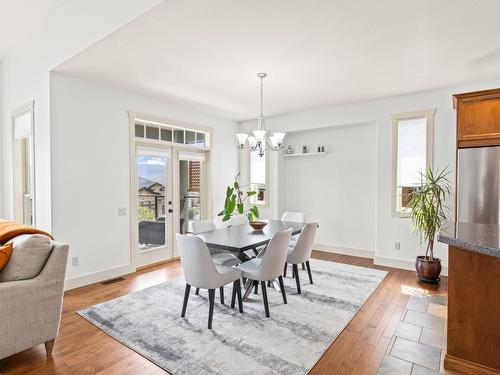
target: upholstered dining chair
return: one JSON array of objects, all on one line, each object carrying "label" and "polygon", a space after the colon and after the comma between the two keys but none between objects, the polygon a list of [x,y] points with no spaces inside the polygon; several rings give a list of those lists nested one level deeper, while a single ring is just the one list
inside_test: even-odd
[{"label": "upholstered dining chair", "polygon": [[281,218],[281,221],[286,221],[293,222],[304,223],[305,221],[305,214],[302,212],[293,212],[287,211],[285,212],[284,212]]},{"label": "upholstered dining chair", "polygon": [[[217,249],[213,249],[209,247],[209,250],[213,261],[216,264],[228,266],[234,266],[242,262],[236,256],[229,252],[223,250]],[[193,221],[193,234],[195,235],[201,233],[212,231],[217,229],[215,223],[211,220],[204,220],[200,221]]]},{"label": "upholstered dining chair", "polygon": [[[288,211],[284,212],[281,218],[281,221],[287,221],[292,222],[305,223],[305,213],[301,212],[297,212]],[[298,235],[292,235],[290,245],[294,246],[298,238]],[[305,270],[305,264],[302,264],[302,269]]]},{"label": "upholstered dining chair", "polygon": [[201,238],[193,236],[188,236],[180,234],[176,234],[176,238],[180,257],[186,283],[184,299],[182,309],[181,317],[185,317],[186,310],[191,286],[204,289],[208,289],[209,299],[209,306],[208,329],[212,329],[212,323],[215,295],[215,288],[221,288],[228,284],[233,283],[233,289],[238,297],[239,312],[243,313],[243,308],[241,294],[241,285],[240,280],[242,273],[238,268],[223,266],[214,264],[210,256],[208,248]]},{"label": "upholstered dining chair", "polygon": [[237,268],[242,271],[242,276],[247,279],[247,287],[250,288],[253,283],[260,282],[261,286],[266,318],[270,316],[268,303],[266,282],[278,279],[282,295],[283,301],[286,305],[287,302],[282,275],[283,267],[285,263],[292,230],[291,228],[287,230],[275,233],[269,243],[265,253],[262,258],[255,258],[240,264]]},{"label": "upholstered dining chair", "polygon": [[238,215],[231,216],[230,221],[231,225],[233,226],[246,224],[248,223],[248,219],[246,215],[242,214]]},{"label": "upholstered dining chair", "polygon": [[298,239],[294,245],[289,246],[289,248],[283,273],[284,277],[286,277],[287,269],[287,264],[292,264],[293,276],[295,277],[298,294],[301,294],[300,282],[298,270],[298,264],[305,264],[306,265],[310,283],[313,284],[311,269],[309,261],[311,255],[315,237],[318,226],[318,221],[306,224],[299,235]]},{"label": "upholstered dining chair", "polygon": [[[229,266],[235,266],[242,262],[239,258],[233,254],[226,251],[217,249],[213,249],[209,247],[210,255],[214,263],[218,265]],[[193,221],[193,234],[196,235],[197,234],[211,231],[216,230],[216,224],[211,220],[203,220],[199,221]],[[221,286],[220,293],[220,299],[222,304],[224,304],[224,290]],[[199,288],[196,288],[195,295],[199,295]]]}]

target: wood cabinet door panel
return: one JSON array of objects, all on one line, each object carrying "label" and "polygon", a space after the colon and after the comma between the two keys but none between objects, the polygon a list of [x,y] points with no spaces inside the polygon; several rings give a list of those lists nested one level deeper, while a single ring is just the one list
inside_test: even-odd
[{"label": "wood cabinet door panel", "polygon": [[490,98],[480,99],[476,98],[472,99],[459,99],[457,104],[458,116],[458,126],[457,130],[458,142],[463,141],[468,142],[480,140],[489,140],[489,145],[491,145],[491,140],[500,139],[500,97],[488,97]]}]

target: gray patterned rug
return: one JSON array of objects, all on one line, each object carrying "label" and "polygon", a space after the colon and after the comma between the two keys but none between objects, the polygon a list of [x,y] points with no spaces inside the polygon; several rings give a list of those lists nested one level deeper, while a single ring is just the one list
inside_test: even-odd
[{"label": "gray patterned rug", "polygon": [[114,338],[173,374],[253,374],[305,374],[310,370],[370,296],[387,274],[383,271],[312,259],[311,264],[314,284],[310,286],[306,271],[300,271],[302,294],[298,295],[290,271],[284,282],[288,297],[288,305],[283,304],[281,294],[268,287],[268,292],[271,318],[265,318],[261,295],[253,295],[244,304],[244,314],[230,308],[231,287],[226,287],[225,296],[226,305],[220,305],[217,291],[212,331],[207,329],[208,306],[207,290],[202,290],[197,297],[192,289],[185,319],[180,317],[184,290],[184,280],[163,283],[89,308],[78,313]]}]

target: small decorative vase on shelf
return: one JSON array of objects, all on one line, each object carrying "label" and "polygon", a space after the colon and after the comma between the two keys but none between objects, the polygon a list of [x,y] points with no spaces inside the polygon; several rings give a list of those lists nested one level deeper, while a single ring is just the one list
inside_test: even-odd
[{"label": "small decorative vase on shelf", "polygon": [[287,154],[293,154],[293,150],[291,146],[292,145],[289,145],[286,151]]},{"label": "small decorative vase on shelf", "polygon": [[304,145],[302,148],[302,153],[307,153],[308,152],[307,148],[308,147]]}]

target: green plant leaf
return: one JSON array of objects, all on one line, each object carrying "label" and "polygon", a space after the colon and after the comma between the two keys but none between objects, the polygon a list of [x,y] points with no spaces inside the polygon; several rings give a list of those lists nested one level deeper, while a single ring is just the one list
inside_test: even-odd
[{"label": "green plant leaf", "polygon": [[242,203],[238,203],[237,206],[237,210],[239,214],[243,214],[244,210],[244,205]]},{"label": "green plant leaf", "polygon": [[251,196],[255,195],[256,194],[258,193],[255,191],[247,191],[247,193],[246,193],[248,197]]}]

